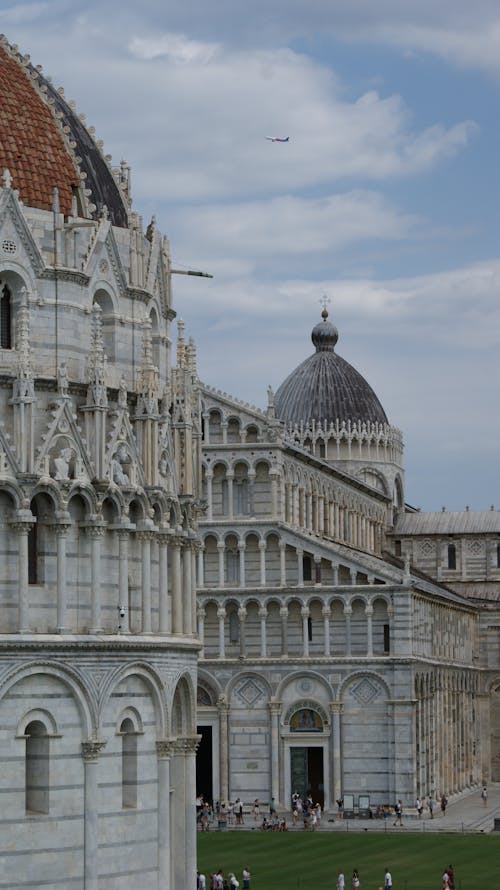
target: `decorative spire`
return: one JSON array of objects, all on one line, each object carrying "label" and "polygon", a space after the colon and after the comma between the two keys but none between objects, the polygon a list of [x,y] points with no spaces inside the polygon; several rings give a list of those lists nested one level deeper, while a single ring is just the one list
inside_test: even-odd
[{"label": "decorative spire", "polygon": [[104,348],[102,329],[102,308],[95,302],[92,311],[92,323],[91,346],[88,364],[89,388],[88,396],[89,398],[89,404],[99,407],[107,407],[106,368],[107,361]]}]

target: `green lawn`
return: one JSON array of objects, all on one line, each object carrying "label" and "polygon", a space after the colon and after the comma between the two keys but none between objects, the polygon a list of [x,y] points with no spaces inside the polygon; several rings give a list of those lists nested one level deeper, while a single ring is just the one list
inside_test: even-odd
[{"label": "green lawn", "polygon": [[360,870],[361,890],[376,890],[383,882],[385,865],[390,868],[393,878],[393,890],[441,890],[441,874],[451,862],[455,868],[456,890],[498,890],[500,886],[500,837],[493,835],[456,835],[368,834],[327,832],[307,833],[265,833],[255,831],[220,833],[216,831],[198,834],[198,867],[206,874],[208,890],[210,873],[222,868],[227,876],[231,871],[236,874],[242,890],[241,874],[243,866],[248,865],[252,875],[251,890],[335,890],[338,868],[343,867],[346,878],[346,890],[351,890],[351,877],[354,866]]}]

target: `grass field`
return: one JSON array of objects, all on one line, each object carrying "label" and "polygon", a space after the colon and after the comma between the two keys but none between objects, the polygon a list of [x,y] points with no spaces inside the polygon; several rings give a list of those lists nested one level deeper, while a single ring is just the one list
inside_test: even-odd
[{"label": "grass field", "polygon": [[393,890],[441,890],[441,874],[450,863],[454,865],[456,890],[500,890],[500,837],[493,835],[469,835],[353,834],[332,832],[302,833],[264,833],[256,831],[220,833],[216,831],[198,834],[198,867],[206,874],[208,890],[210,873],[222,868],[226,875],[234,871],[242,889],[241,871],[248,864],[252,876],[251,890],[335,890],[338,868],[343,867],[346,879],[346,890],[351,890],[351,877],[354,866],[359,869],[362,890],[375,890],[383,884],[385,866],[389,866],[393,879]]}]

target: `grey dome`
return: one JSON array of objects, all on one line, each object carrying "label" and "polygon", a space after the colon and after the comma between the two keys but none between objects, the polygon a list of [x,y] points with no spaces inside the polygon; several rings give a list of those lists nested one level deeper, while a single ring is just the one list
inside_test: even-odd
[{"label": "grey dome", "polygon": [[280,419],[289,423],[329,422],[344,421],[388,424],[388,419],[375,393],[363,377],[346,361],[335,353],[335,345],[338,339],[338,332],[335,326],[328,321],[328,313],[325,308],[322,313],[323,320],[313,328],[311,338],[317,351],[300,364],[285,380],[278,389],[275,396],[276,415]]}]

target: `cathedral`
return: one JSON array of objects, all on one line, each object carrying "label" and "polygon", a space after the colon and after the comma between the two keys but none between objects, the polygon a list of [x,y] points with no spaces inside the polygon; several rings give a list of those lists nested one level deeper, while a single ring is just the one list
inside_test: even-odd
[{"label": "cathedral", "polygon": [[500,512],[423,513],[405,503],[402,431],[392,425],[371,386],[337,351],[338,332],[325,310],[312,332],[314,352],[290,373],[274,394],[270,387],[265,412],[205,385],[202,389],[203,449],[203,498],[207,506],[200,527],[203,541],[198,568],[198,630],[202,646],[198,675],[198,790],[218,800],[274,801],[277,808],[289,809],[292,794],[309,795],[329,813],[342,798],[346,813],[363,813],[399,799],[412,808],[418,798],[458,795],[489,780],[500,781]]},{"label": "cathedral", "polygon": [[310,795],[330,813],[342,797],[346,812],[362,812],[398,799],[412,806],[417,796],[457,795],[488,781],[500,781],[500,512],[425,514],[406,504],[402,436],[368,383],[337,351],[338,332],[325,310],[312,332],[313,350],[259,409],[199,381],[195,346],[179,319],[174,347],[170,248],[153,219],[146,228],[131,202],[130,169],[124,161],[116,168],[70,100],[19,49],[0,38],[0,608],[1,887],[91,890],[182,890],[196,883],[195,803],[197,792],[213,800],[260,801],[288,809],[293,792]]}]

